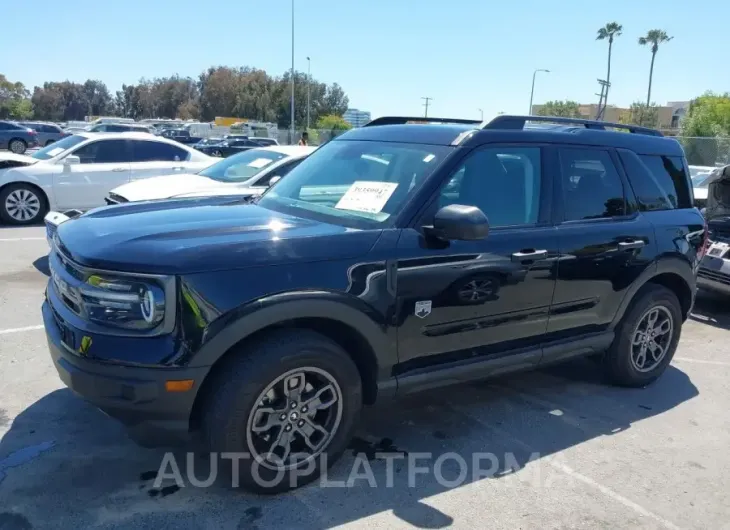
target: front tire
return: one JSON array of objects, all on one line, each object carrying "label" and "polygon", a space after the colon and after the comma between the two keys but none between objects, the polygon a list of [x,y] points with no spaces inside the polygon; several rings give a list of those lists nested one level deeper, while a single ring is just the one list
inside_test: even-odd
[{"label": "front tire", "polygon": [[604,357],[604,363],[606,374],[611,382],[620,386],[633,387],[643,387],[653,382],[663,374],[674,355],[680,338],[683,319],[679,300],[673,292],[665,287],[654,284],[648,284],[639,292],[635,301],[617,328],[614,341]]},{"label": "front tire", "polygon": [[38,189],[24,183],[17,183],[6,186],[0,193],[0,220],[7,224],[19,226],[33,224],[38,222],[43,219],[48,210],[48,206],[46,198]]},{"label": "front tire", "polygon": [[27,145],[25,141],[21,139],[12,139],[8,145],[8,149],[15,154],[24,154],[27,148]]},{"label": "front tire", "polygon": [[216,372],[202,411],[202,431],[209,450],[220,453],[235,453],[244,457],[234,460],[221,460],[222,469],[231,472],[233,464],[238,468],[230,478],[240,477],[237,486],[260,493],[278,493],[299,487],[314,480],[341,456],[350,440],[362,406],[362,391],[359,373],[353,361],[341,347],[326,337],[309,330],[280,330],[231,353]]}]

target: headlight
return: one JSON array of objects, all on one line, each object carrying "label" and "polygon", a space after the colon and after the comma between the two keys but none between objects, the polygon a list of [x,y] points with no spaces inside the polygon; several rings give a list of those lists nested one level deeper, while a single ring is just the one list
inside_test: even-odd
[{"label": "headlight", "polygon": [[136,330],[147,330],[155,328],[163,321],[165,314],[165,292],[163,286],[151,280],[144,279],[108,277],[95,274],[89,276],[84,285],[79,289],[82,304],[90,320],[98,323]]}]

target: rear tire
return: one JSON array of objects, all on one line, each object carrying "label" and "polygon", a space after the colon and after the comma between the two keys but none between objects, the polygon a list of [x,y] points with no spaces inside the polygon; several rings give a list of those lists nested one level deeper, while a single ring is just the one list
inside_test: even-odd
[{"label": "rear tire", "polygon": [[657,284],[649,284],[642,288],[616,330],[616,335],[612,344],[603,359],[605,371],[609,380],[616,385],[630,387],[643,387],[653,382],[663,374],[674,355],[681,335],[681,327],[683,322],[681,308],[678,298],[671,290]]},{"label": "rear tire", "polygon": [[[205,398],[201,413],[202,432],[209,451],[235,453],[245,456],[237,460],[220,460],[222,470],[230,474],[234,465],[238,468],[229,479],[238,476],[238,485],[233,480],[231,485],[262,493],[278,493],[299,487],[314,480],[341,456],[350,440],[362,406],[362,392],[360,375],[353,361],[341,347],[326,337],[306,329],[281,330],[242,347],[241,351],[231,352],[206,386],[211,391]],[[301,455],[302,460],[297,461],[294,455]]]},{"label": "rear tire", "polygon": [[4,187],[0,193],[0,220],[7,224],[18,226],[29,225],[40,222],[48,211],[48,204],[45,195],[36,188],[24,183],[15,183]]},{"label": "rear tire", "polygon": [[15,154],[24,154],[27,148],[27,144],[24,140],[20,139],[12,139],[8,145],[8,149]]}]

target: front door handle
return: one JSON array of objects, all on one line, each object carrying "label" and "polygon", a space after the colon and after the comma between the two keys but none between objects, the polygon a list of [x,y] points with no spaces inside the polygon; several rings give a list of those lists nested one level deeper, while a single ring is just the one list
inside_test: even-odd
[{"label": "front door handle", "polygon": [[645,242],[642,240],[635,240],[633,241],[619,242],[618,245],[619,250],[626,250],[639,249],[645,246]]},{"label": "front door handle", "polygon": [[111,170],[114,172],[123,172],[128,170],[127,168],[119,167],[121,168],[115,168]]},{"label": "front door handle", "polygon": [[521,262],[541,260],[546,259],[548,255],[548,250],[530,250],[524,251],[516,252],[512,254],[512,261],[517,262]]},{"label": "front door handle", "polygon": [[175,171],[186,169],[182,166],[176,166],[171,168],[174,170],[177,170]]}]

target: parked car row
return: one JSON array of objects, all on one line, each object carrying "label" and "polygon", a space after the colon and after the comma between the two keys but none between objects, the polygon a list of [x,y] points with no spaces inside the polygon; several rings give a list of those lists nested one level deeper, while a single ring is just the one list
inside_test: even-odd
[{"label": "parked car row", "polygon": [[[619,386],[642,388],[661,377],[671,362],[695,297],[698,268],[707,264],[708,232],[706,221],[694,205],[688,165],[680,144],[648,128],[608,123],[631,134],[607,130],[604,123],[577,119],[501,115],[491,122],[385,117],[350,131],[294,161],[295,151],[263,146],[222,160],[191,178],[162,177],[119,186],[109,198],[118,204],[93,210],[61,224],[51,237],[50,278],[42,311],[51,357],[63,383],[129,428],[133,438],[148,446],[198,439],[208,451],[251,455],[223,468],[248,490],[282,492],[314,480],[349,446],[362,406],[387,402],[397,396],[543,366],[582,356],[599,358],[606,379]],[[253,201],[209,194],[234,183],[270,183],[288,172]],[[531,129],[529,121],[557,122],[556,127]],[[708,210],[715,207],[715,182],[710,184]],[[207,195],[181,199],[187,189]],[[105,144],[96,136],[81,141]],[[138,137],[119,136],[126,143]]]}]

